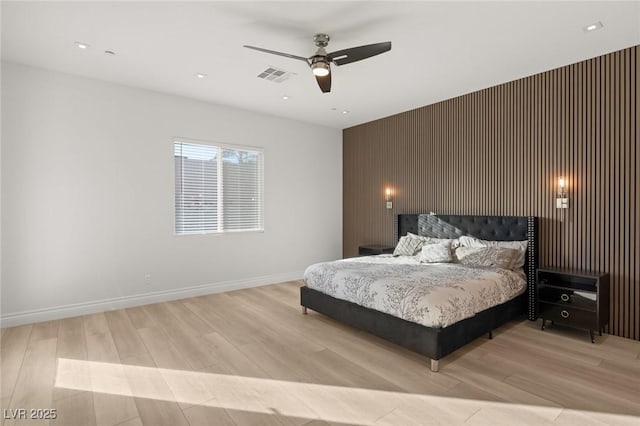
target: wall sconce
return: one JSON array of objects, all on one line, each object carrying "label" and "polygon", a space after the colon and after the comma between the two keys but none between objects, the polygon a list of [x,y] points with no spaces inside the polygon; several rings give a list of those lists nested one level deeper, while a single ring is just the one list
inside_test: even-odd
[{"label": "wall sconce", "polygon": [[556,208],[561,209],[565,209],[569,207],[569,200],[567,192],[567,183],[566,179],[562,177],[558,179],[558,192],[556,200]]},{"label": "wall sconce", "polygon": [[393,208],[393,204],[391,196],[392,195],[392,191],[391,188],[387,187],[385,190],[385,195],[386,207],[387,209],[391,209]]}]

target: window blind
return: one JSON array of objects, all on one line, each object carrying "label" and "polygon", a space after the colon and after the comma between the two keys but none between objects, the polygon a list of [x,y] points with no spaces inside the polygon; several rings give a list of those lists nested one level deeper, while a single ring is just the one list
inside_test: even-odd
[{"label": "window blind", "polygon": [[212,233],[243,231],[263,231],[263,151],[256,148],[247,149],[239,147],[207,145],[181,141],[174,141],[175,178],[175,234]]}]

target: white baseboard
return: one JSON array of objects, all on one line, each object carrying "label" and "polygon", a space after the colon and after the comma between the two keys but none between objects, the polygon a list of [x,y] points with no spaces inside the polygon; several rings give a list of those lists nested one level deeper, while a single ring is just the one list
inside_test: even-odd
[{"label": "white baseboard", "polygon": [[160,291],[88,302],[6,314],[0,317],[0,323],[2,328],[34,323],[51,320],[78,316],[137,306],[150,304],[236,290],[301,279],[304,272],[291,272],[247,279],[222,282],[184,288]]}]

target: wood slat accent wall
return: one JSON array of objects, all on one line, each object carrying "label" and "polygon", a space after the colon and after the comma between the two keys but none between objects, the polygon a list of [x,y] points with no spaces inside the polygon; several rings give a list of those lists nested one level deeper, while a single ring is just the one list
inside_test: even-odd
[{"label": "wood slat accent wall", "polygon": [[[638,166],[640,162],[638,109],[640,105],[640,45],[620,51],[347,129],[343,131],[344,224],[343,250],[345,258],[356,255],[359,245],[370,243],[394,244],[394,216],[400,213],[434,212],[444,214],[539,215],[541,232],[540,255],[541,265],[611,273],[611,306],[609,333],[640,340],[640,207]],[[555,209],[557,179],[562,176],[568,179],[569,210]],[[386,186],[393,189],[393,210],[386,210],[384,200]]]}]

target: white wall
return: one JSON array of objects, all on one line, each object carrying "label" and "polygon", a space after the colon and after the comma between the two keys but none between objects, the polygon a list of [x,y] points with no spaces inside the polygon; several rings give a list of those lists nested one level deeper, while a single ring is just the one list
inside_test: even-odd
[{"label": "white wall", "polygon": [[[342,131],[167,95],[8,63],[2,63],[2,327],[10,325],[228,289],[300,278],[305,267],[312,263],[342,257]],[[182,236],[174,236],[173,154],[172,137],[265,147],[265,233]],[[152,274],[152,285],[144,285],[144,274]]]}]

